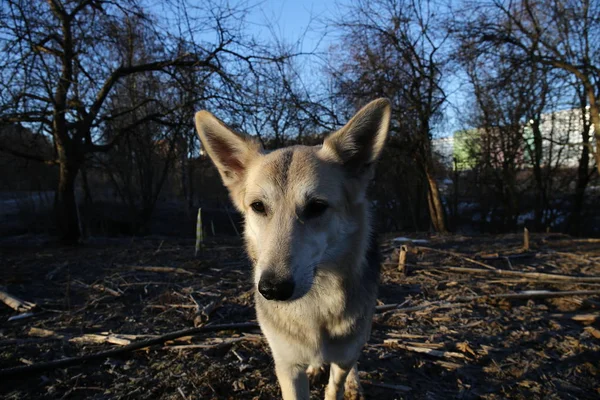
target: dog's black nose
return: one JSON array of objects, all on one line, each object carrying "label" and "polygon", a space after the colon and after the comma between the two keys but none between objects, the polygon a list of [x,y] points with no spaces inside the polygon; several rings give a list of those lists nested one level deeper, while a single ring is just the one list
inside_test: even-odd
[{"label": "dog's black nose", "polygon": [[265,299],[283,301],[287,300],[293,295],[294,287],[294,282],[290,279],[279,279],[274,273],[268,272],[264,272],[262,275],[258,285],[258,290]]}]

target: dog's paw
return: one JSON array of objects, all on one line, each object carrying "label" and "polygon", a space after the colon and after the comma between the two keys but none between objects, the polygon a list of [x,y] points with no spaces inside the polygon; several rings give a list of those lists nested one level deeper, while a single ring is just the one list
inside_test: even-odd
[{"label": "dog's paw", "polygon": [[363,391],[345,391],[344,396],[344,400],[365,400],[364,393],[361,392]]},{"label": "dog's paw", "polygon": [[358,379],[358,375],[355,371],[351,372],[346,380],[344,387],[344,400],[365,400],[364,393],[361,385]]},{"label": "dog's paw", "polygon": [[310,381],[311,385],[314,385],[321,382],[324,379],[322,379],[325,375],[326,369],[322,366],[312,366],[312,365],[307,368],[306,372]]}]

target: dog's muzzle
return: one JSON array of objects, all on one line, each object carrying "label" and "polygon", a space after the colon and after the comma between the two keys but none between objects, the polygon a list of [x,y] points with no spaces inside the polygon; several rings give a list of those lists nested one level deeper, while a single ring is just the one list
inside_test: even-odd
[{"label": "dog's muzzle", "polygon": [[266,270],[261,276],[258,286],[258,290],[265,299],[270,300],[284,301],[290,299],[293,294],[295,285],[292,279],[283,279],[279,277],[274,273]]}]

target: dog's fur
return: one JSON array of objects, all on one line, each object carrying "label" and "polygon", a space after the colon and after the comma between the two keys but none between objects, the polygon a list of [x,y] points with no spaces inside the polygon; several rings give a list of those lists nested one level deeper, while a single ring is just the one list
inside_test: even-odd
[{"label": "dog's fur", "polygon": [[[309,399],[308,369],[314,371],[324,364],[332,364],[325,399],[344,399],[344,390],[349,398],[362,398],[356,367],[361,349],[369,336],[377,289],[379,266],[375,241],[371,239],[369,204],[365,194],[372,175],[373,164],[381,153],[387,134],[390,117],[390,105],[387,99],[378,99],[365,106],[341,129],[328,136],[322,146],[293,146],[266,153],[253,138],[233,132],[206,110],[195,115],[196,127],[204,148],[216,165],[235,205],[245,217],[245,236],[247,251],[254,266],[254,280],[257,287],[255,298],[258,321],[271,349],[284,400]],[[293,292],[285,301],[267,300],[262,294],[259,283],[267,276],[278,281],[293,282]]]}]

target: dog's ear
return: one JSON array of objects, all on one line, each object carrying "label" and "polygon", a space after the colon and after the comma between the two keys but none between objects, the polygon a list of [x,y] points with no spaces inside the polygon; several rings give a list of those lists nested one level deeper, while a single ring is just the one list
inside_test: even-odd
[{"label": "dog's ear", "polygon": [[323,145],[323,150],[329,154],[333,154],[337,161],[358,174],[367,169],[370,164],[377,160],[383,148],[387,136],[391,114],[391,107],[388,99],[381,98],[371,102],[358,111],[352,119],[343,127],[326,138]]},{"label": "dog's ear", "polygon": [[223,122],[207,111],[200,111],[195,114],[195,126],[203,146],[206,151],[216,166],[221,176],[224,183],[228,188],[237,206],[239,199],[235,199],[238,186],[244,179],[249,162],[261,152],[260,144],[250,136],[237,133],[226,126]]}]

